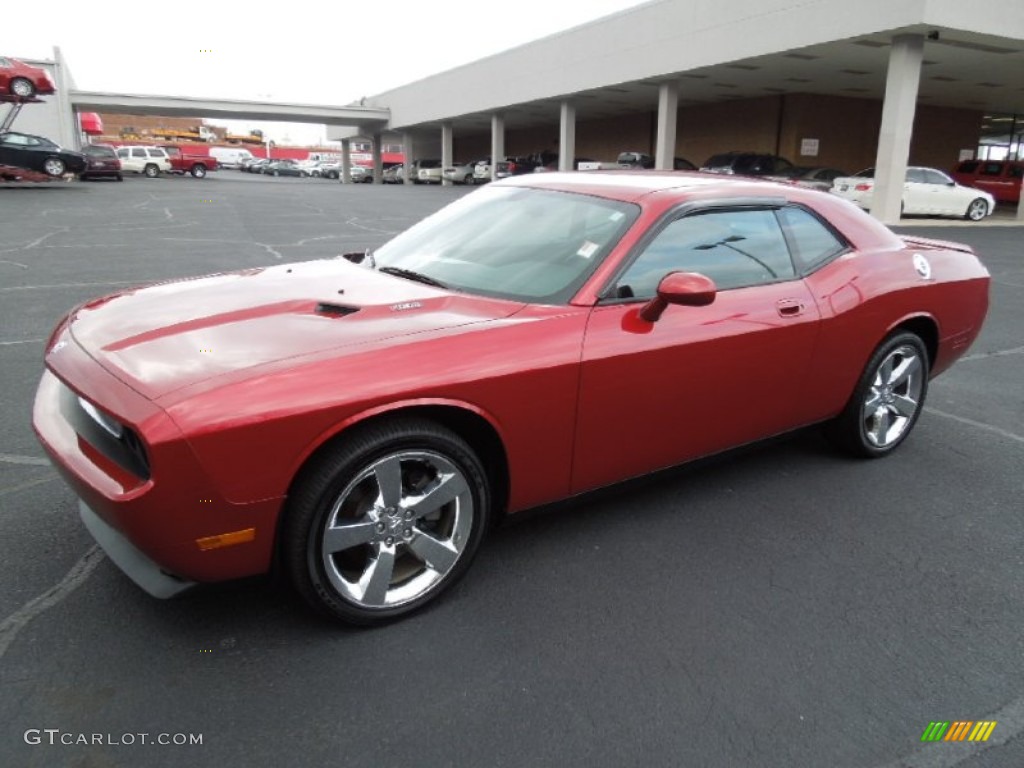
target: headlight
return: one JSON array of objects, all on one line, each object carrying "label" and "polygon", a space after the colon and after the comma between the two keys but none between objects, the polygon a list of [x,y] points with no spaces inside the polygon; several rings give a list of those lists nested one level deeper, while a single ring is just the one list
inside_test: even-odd
[{"label": "headlight", "polygon": [[108,433],[120,441],[124,434],[124,429],[123,425],[112,417],[102,412],[91,403],[83,398],[78,396],[79,404],[83,411],[87,414]]}]

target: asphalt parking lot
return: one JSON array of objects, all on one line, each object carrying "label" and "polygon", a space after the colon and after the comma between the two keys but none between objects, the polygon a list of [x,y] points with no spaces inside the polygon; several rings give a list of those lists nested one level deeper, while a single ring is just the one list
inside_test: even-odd
[{"label": "asphalt parking lot", "polygon": [[[260,580],[197,590],[170,602],[151,600],[99,554],[78,519],[74,497],[49,467],[29,425],[44,339],[60,316],[75,303],[121,286],[229,269],[328,257],[377,245],[466,189],[345,185],[318,180],[261,179],[226,170],[201,181],[188,178],[0,187],[0,579],[0,765],[13,766],[607,766],[1020,768],[1024,763],[1024,339],[1024,258],[1021,227],[931,226],[919,221],[907,232],[972,243],[993,275],[992,306],[985,332],[966,359],[932,383],[927,410],[909,441],[886,461],[853,461],[833,453],[814,430],[582,499],[503,526],[484,546],[468,577],[429,610],[391,626],[356,632],[316,619],[286,591]],[[936,720],[997,720],[991,739],[983,745],[920,742],[925,726]]]}]

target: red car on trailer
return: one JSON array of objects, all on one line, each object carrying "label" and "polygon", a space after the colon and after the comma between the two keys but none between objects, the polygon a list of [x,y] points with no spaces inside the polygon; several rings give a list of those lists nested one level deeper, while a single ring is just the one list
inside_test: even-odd
[{"label": "red car on trailer", "polygon": [[26,64],[10,57],[0,56],[0,94],[5,94],[22,99],[30,99],[37,96],[54,94],[55,90],[54,84],[49,74],[46,70]]},{"label": "red car on trailer", "polygon": [[465,572],[491,521],[509,514],[808,425],[821,423],[838,446],[857,456],[882,458],[902,444],[921,414],[930,379],[950,367],[977,339],[988,308],[989,274],[968,246],[896,235],[855,206],[833,196],[789,185],[692,173],[624,172],[527,175],[496,183],[460,199],[374,251],[335,260],[273,266],[125,290],[79,305],[60,321],[45,347],[45,369],[34,404],[34,426],[49,456],[78,495],[83,522],[119,566],[151,593],[166,597],[192,585],[266,573],[276,562],[310,604],[337,619],[366,624],[393,619],[428,604]]}]

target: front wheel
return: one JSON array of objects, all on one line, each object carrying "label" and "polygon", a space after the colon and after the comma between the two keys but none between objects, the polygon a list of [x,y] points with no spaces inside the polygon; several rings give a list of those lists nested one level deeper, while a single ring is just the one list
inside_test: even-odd
[{"label": "front wheel", "polygon": [[159,175],[160,171],[157,165],[153,164],[148,164],[144,167],[143,174],[148,178],[155,178]]},{"label": "front wheel", "polygon": [[850,400],[842,413],[827,426],[827,435],[837,446],[854,455],[870,458],[877,458],[887,455],[897,448],[913,429],[923,407],[927,393],[930,364],[927,351],[919,336],[909,332],[899,332],[886,339],[874,352],[865,369]]},{"label": "front wheel", "polygon": [[16,77],[11,80],[9,86],[12,95],[22,98],[31,98],[35,93],[35,88],[32,82],[26,78]]},{"label": "front wheel", "polygon": [[965,214],[965,218],[972,221],[979,221],[985,218],[988,214],[988,205],[987,201],[981,198],[977,198],[970,203]]},{"label": "front wheel", "polygon": [[46,174],[52,177],[60,177],[64,175],[66,168],[65,164],[59,157],[48,157],[43,164],[43,169]]},{"label": "front wheel", "polygon": [[483,466],[472,448],[457,434],[429,420],[407,418],[359,429],[316,459],[302,472],[288,501],[281,542],[283,564],[298,592],[314,607],[338,620],[365,625],[379,623],[407,614],[434,600],[465,573],[482,539],[490,517],[489,489]]},{"label": "front wheel", "polygon": [[195,178],[204,178],[207,174],[207,170],[205,166],[201,164],[194,164],[191,169],[191,175]]}]

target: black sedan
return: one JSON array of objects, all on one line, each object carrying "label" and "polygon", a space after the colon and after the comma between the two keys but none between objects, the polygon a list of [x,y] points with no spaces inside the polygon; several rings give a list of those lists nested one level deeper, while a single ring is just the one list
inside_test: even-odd
[{"label": "black sedan", "polygon": [[[78,174],[87,169],[87,162],[85,156],[79,153],[66,150],[46,138],[14,132],[0,133],[0,165],[6,169],[21,169],[41,173],[51,177],[59,178],[68,173]],[[12,171],[5,171],[5,175],[12,175]]]},{"label": "black sedan", "polygon": [[309,173],[306,169],[302,168],[293,160],[281,160],[270,163],[263,168],[262,172],[264,175],[277,176],[287,176],[308,177]]}]

